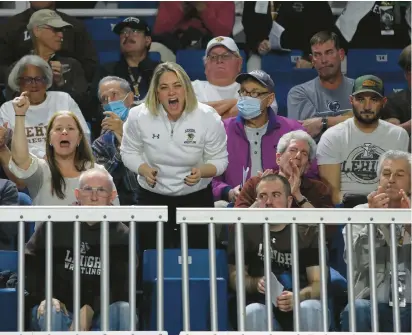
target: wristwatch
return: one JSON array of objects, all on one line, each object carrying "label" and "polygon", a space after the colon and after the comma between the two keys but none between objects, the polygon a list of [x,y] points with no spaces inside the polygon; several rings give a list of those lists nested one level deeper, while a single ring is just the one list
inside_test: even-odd
[{"label": "wristwatch", "polygon": [[306,203],[309,202],[307,198],[303,196],[303,199],[302,200],[298,202],[296,200],[297,205],[300,207]]},{"label": "wristwatch", "polygon": [[324,118],[323,116],[321,120],[322,124],[322,132],[326,131],[328,127],[328,120],[326,116],[324,116]]}]

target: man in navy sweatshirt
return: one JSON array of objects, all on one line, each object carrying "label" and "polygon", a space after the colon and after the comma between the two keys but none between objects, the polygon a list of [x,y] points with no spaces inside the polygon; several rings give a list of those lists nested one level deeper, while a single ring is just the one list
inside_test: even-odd
[{"label": "man in navy sweatshirt", "polygon": [[[52,331],[62,331],[73,330],[73,290],[74,252],[73,248],[74,226],[72,222],[53,224],[53,290]],[[88,331],[100,328],[100,284],[101,266],[100,243],[100,222],[82,222],[80,230],[81,239],[80,272],[81,289],[80,298],[80,331]],[[128,239],[129,229],[122,222],[110,222],[109,227],[109,254],[110,272],[109,309],[109,324],[110,330],[121,331],[130,330],[130,325],[128,295]],[[45,319],[46,304],[45,299],[45,246],[46,224],[40,224],[26,246],[26,289],[29,293],[30,301],[35,306],[32,311],[32,326],[34,331],[45,331],[46,324]],[[107,171],[95,168],[85,172],[80,176],[79,187],[75,192],[79,206],[105,206],[110,205],[116,195],[112,178]]]}]

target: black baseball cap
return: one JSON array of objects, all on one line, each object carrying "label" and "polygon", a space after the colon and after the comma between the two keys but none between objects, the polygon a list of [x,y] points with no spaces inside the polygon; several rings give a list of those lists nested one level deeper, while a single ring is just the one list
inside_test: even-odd
[{"label": "black baseball cap", "polygon": [[124,27],[129,27],[133,29],[139,30],[145,33],[145,35],[149,36],[151,35],[151,31],[146,21],[145,20],[134,17],[129,17],[116,24],[113,28],[113,32],[117,34],[119,36]]},{"label": "black baseball cap", "polygon": [[275,87],[274,83],[269,74],[268,75],[265,71],[259,70],[255,70],[248,73],[244,73],[240,74],[236,77],[236,81],[240,84],[246,80],[249,79],[253,79],[257,81],[262,85],[267,88],[270,92],[274,92]]}]

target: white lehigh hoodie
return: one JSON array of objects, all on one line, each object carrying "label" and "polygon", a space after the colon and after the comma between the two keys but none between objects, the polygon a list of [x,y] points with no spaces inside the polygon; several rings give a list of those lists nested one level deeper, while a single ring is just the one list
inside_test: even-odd
[{"label": "white lehigh hoodie", "polygon": [[167,114],[162,105],[159,106],[157,115],[152,114],[147,108],[145,104],[132,108],[124,125],[123,137],[120,150],[123,164],[132,171],[138,174],[138,169],[141,164],[146,163],[151,167],[158,169],[157,182],[154,188],[150,187],[143,176],[138,175],[138,181],[141,187],[155,193],[171,196],[179,196],[194,193],[207,187],[213,178],[202,178],[199,183],[193,186],[189,186],[184,183],[185,176],[190,175],[192,167],[199,167],[204,164],[213,164],[217,170],[217,175],[221,175],[225,170],[228,164],[227,138],[223,123],[219,115],[213,108],[199,102],[197,108],[191,112],[184,112],[174,125],[172,131],[172,122],[168,119]]}]

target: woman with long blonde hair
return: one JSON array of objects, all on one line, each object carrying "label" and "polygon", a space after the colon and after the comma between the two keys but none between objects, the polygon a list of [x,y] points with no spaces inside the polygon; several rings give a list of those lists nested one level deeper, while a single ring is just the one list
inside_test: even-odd
[{"label": "woman with long blonde hair", "polygon": [[[210,183],[213,177],[223,173],[228,163],[228,156],[226,146],[226,133],[219,114],[212,108],[197,101],[189,77],[179,65],[167,61],[156,68],[144,104],[131,109],[124,127],[121,149],[122,160],[125,166],[138,175],[138,189],[137,200],[139,205],[167,205],[169,210],[168,222],[165,227],[165,248],[178,247],[180,239],[179,228],[175,223],[176,207],[214,207],[214,201]],[[207,227],[191,226],[188,230],[189,248],[208,248]],[[156,248],[156,224],[142,225],[140,246],[141,250]]]}]

